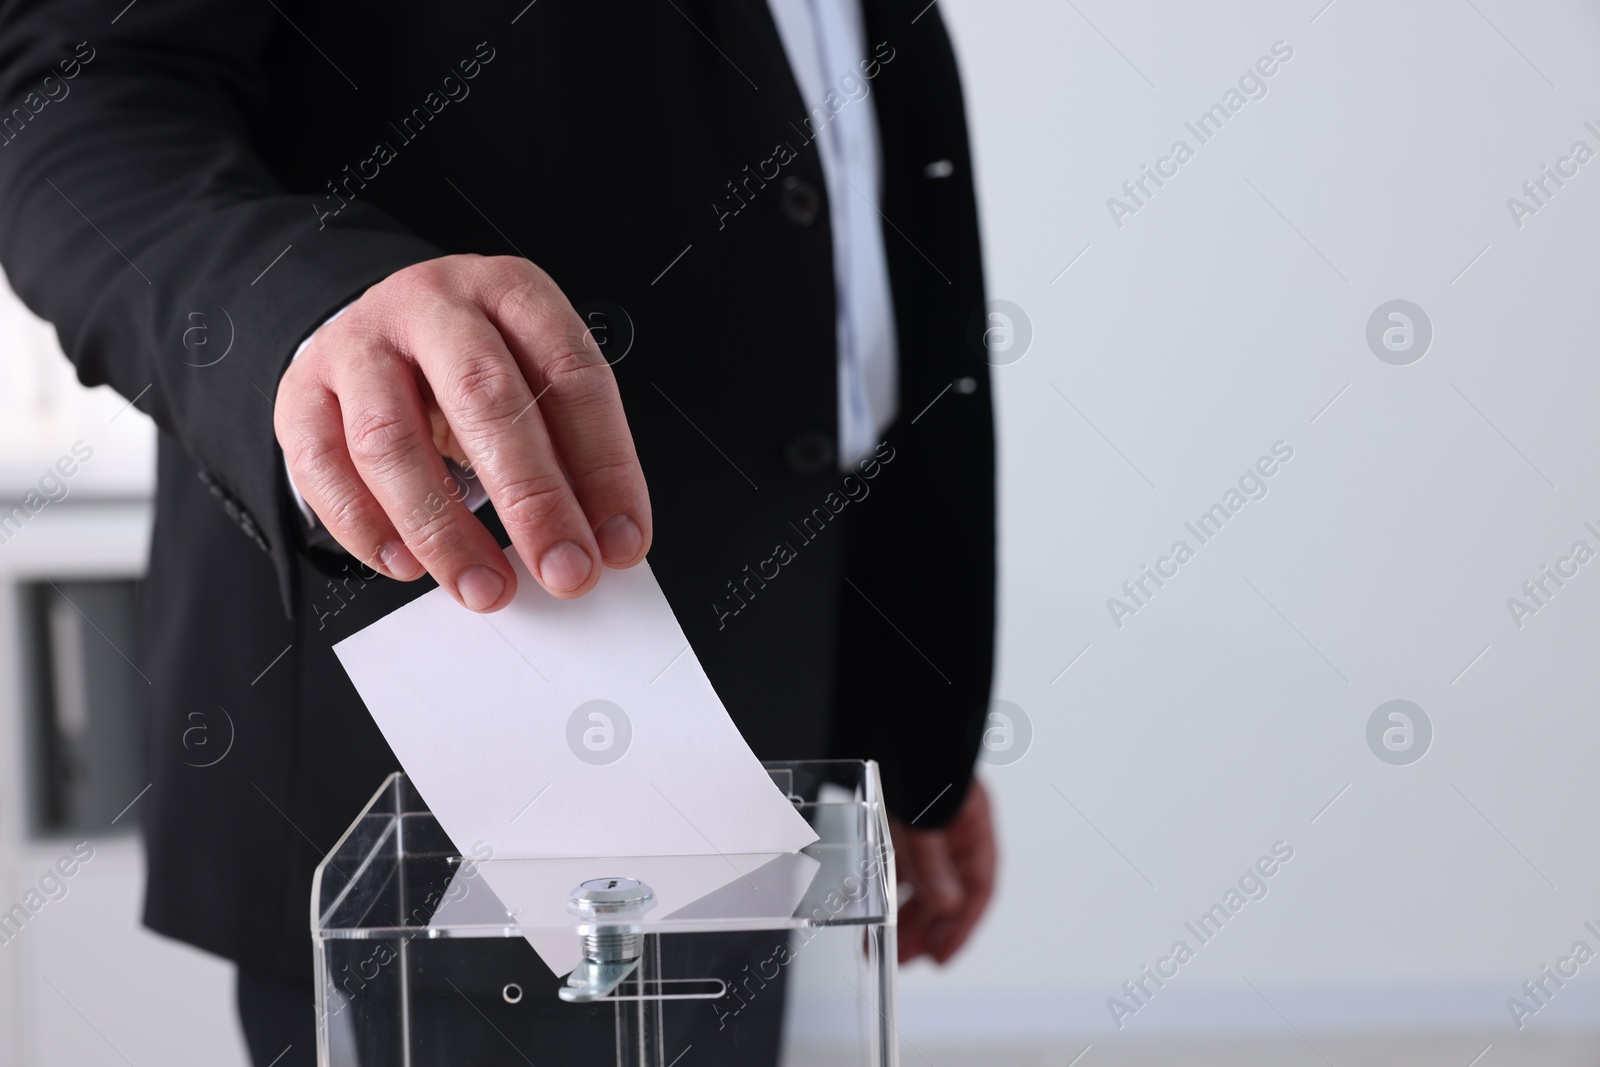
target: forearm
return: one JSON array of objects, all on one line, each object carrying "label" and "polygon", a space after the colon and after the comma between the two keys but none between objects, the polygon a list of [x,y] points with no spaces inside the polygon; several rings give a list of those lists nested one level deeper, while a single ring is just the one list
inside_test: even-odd
[{"label": "forearm", "polygon": [[[67,2],[24,10],[15,3],[0,11],[0,115],[13,116],[0,147],[0,260],[23,301],[56,326],[63,347],[86,385],[110,384],[176,437],[245,508],[265,534],[282,575],[288,566],[289,511],[273,429],[272,401],[278,380],[298,342],[344,302],[395,270],[439,253],[381,212],[356,204],[324,228],[313,208],[315,197],[285,190],[251,148],[246,111],[266,93],[258,58],[277,16],[271,5],[232,3],[133,7],[113,24],[87,3]],[[203,360],[184,346],[185,333],[200,320],[208,327]],[[76,76],[66,79],[65,59],[77,62]]]}]

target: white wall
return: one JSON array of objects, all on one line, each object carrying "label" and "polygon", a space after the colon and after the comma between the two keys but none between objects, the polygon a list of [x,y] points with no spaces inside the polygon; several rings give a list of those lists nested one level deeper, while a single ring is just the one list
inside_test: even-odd
[{"label": "white wall", "polygon": [[[1025,708],[1035,735],[1024,760],[989,770],[1007,842],[1001,897],[974,947],[944,974],[912,973],[903,986],[908,1034],[954,1035],[1019,1026],[1107,1042],[1188,1027],[1287,1030],[1275,1008],[1304,1028],[1469,1026],[1518,1041],[1505,1000],[1581,938],[1600,951],[1600,863],[1595,840],[1600,561],[1589,564],[1519,630],[1505,601],[1580,538],[1600,552],[1600,473],[1595,466],[1594,239],[1600,225],[1600,161],[1590,162],[1519,230],[1505,201],[1580,139],[1599,152],[1600,16],[1592,3],[1459,0],[1213,4],[948,0],[940,6],[964,62],[993,294],[1025,308],[1034,338],[1022,360],[997,369],[1003,473],[1003,630],[997,695]],[[1250,904],[1118,1033],[1105,1001],[1174,942],[1250,863],[1280,838],[1296,849],[1262,901]],[[1279,439],[1295,453],[1254,500],[1119,629],[1105,602],[1187,532],[1183,529]],[[1280,39],[1295,50],[1254,99],[1119,228],[1105,202],[1180,137],[1198,143],[1185,128]],[[1422,706],[1436,731],[1427,757],[1408,767],[1380,762],[1364,737],[1370,713],[1394,697]],[[1369,314],[1395,297],[1420,304],[1435,328],[1427,355],[1407,367],[1381,363],[1364,340]],[[1521,1034],[1600,1023],[1600,963],[1588,965]]]}]

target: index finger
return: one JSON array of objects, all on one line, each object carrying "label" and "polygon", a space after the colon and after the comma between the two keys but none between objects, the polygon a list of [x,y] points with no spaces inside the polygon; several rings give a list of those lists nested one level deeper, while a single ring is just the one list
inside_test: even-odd
[{"label": "index finger", "polygon": [[508,286],[485,308],[533,389],[536,407],[607,564],[619,568],[633,566],[646,556],[652,539],[652,518],[648,493],[614,375],[589,331],[555,283],[534,267],[521,283]]},{"label": "index finger", "polygon": [[575,597],[588,591],[597,580],[595,536],[574,495],[559,457],[543,424],[530,384],[478,303],[451,303],[412,327],[408,342],[453,436],[469,458],[520,556],[548,592],[559,597]]}]

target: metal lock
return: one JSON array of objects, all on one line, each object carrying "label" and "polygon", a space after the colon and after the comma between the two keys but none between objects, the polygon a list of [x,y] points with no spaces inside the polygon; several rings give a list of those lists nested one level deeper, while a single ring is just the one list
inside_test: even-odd
[{"label": "metal lock", "polygon": [[557,992],[565,1002],[589,1002],[608,997],[638,966],[643,949],[642,917],[655,903],[654,894],[648,885],[636,879],[617,877],[587,880],[574,889],[569,898],[568,910],[588,920],[589,927],[583,938],[585,957],[567,978],[566,984]]}]

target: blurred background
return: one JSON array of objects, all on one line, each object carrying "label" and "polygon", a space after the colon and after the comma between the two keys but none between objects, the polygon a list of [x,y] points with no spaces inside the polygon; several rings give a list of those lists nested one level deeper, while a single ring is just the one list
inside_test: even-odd
[{"label": "blurred background", "polygon": [[[1594,847],[1599,780],[1600,491],[1593,249],[1600,220],[1600,9],[1577,0],[1245,3],[945,0],[940,6],[964,65],[987,248],[1001,436],[1003,585],[1000,661],[984,774],[997,801],[1005,855],[998,898],[972,945],[946,969],[914,966],[902,975],[903,1062],[962,1067],[1006,1055],[1010,1064],[1579,1064],[1600,1058],[1600,863]],[[123,398],[76,387],[51,334],[4,293],[0,310],[0,502],[19,502],[63,456],[75,456],[64,497],[0,537],[0,853],[5,902],[17,901],[74,842],[91,841],[95,857],[15,943],[0,945],[0,1061],[87,1064],[134,1062],[241,1064],[228,966],[139,929],[138,807],[114,809],[141,786],[131,723],[143,681],[120,655],[148,535],[152,434]],[[1216,903],[1230,916],[1193,932]]]}]

